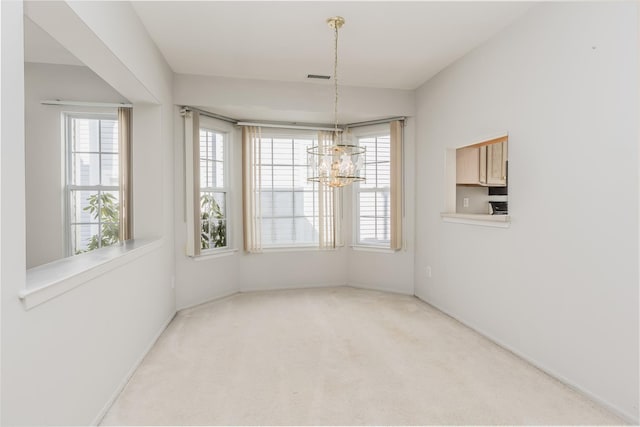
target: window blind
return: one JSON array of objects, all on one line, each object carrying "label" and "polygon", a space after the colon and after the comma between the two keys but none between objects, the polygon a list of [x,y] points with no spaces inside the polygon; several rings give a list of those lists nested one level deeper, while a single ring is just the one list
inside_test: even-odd
[{"label": "window blind", "polygon": [[365,175],[366,181],[358,184],[355,188],[356,218],[356,245],[382,247],[397,250],[402,249],[403,235],[402,225],[404,213],[403,208],[403,121],[393,121],[387,125],[364,128],[359,131],[358,144],[366,148]]},{"label": "window blind", "polygon": [[337,212],[339,193],[333,189],[307,180],[308,158],[307,149],[316,144],[325,144],[332,137],[330,133],[295,130],[288,129],[284,130],[263,129],[246,125],[243,129],[243,191],[245,250],[249,252],[259,252],[264,249],[271,248],[308,246],[323,248],[334,248],[338,239],[339,224]]}]

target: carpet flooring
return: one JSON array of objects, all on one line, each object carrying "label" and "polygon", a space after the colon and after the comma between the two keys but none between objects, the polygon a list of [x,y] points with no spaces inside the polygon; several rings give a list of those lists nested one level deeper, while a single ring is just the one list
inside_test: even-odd
[{"label": "carpet flooring", "polygon": [[243,293],[179,312],[139,367],[122,393],[103,419],[102,425],[461,425],[527,424],[546,425],[625,424],[621,419],[509,352],[414,297],[346,287],[335,288]]}]

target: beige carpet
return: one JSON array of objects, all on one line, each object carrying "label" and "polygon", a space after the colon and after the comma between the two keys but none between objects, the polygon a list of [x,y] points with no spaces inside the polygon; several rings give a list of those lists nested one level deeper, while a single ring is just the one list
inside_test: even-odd
[{"label": "beige carpet", "polygon": [[621,420],[574,391],[433,308],[413,297],[349,288],[329,288],[240,294],[180,312],[161,337],[103,420],[103,425],[241,425],[468,424],[623,424]]}]

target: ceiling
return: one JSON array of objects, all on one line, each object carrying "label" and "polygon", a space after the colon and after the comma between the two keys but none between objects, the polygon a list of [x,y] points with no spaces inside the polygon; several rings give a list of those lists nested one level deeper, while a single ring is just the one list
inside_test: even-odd
[{"label": "ceiling", "polygon": [[414,89],[444,68],[485,41],[525,12],[533,4],[522,2],[388,2],[222,1],[141,1],[132,3],[142,22],[173,70],[178,73],[295,82],[309,81],[306,74],[333,75],[333,34],[324,21],[338,14],[347,20],[339,35],[339,82],[344,85],[404,89]]},{"label": "ceiling", "polygon": [[24,42],[25,46],[24,53],[24,58],[25,62],[33,62],[54,64],[73,65],[83,66],[84,64],[75,57],[70,52],[26,16],[24,18]]},{"label": "ceiling", "polygon": [[[515,20],[533,5],[529,2],[499,2],[357,1],[353,2],[305,1],[136,1],[131,4],[174,72],[180,73],[291,82],[327,83],[306,78],[307,74],[333,75],[333,32],[326,24],[326,18],[337,15],[343,16],[347,21],[339,34],[339,65],[338,76],[340,85],[402,89],[414,89]],[[73,55],[30,20],[25,17],[25,60],[29,62],[82,65]]]}]

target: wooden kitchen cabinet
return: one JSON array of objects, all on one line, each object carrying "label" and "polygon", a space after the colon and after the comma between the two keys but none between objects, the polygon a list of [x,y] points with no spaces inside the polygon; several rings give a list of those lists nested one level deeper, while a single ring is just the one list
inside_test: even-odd
[{"label": "wooden kitchen cabinet", "polygon": [[479,164],[480,147],[467,147],[456,150],[456,184],[478,185],[480,173]]},{"label": "wooden kitchen cabinet", "polygon": [[507,186],[507,141],[490,144],[473,146],[461,148],[456,150],[456,184],[465,185],[472,185],[498,187]]},{"label": "wooden kitchen cabinet", "polygon": [[486,182],[488,186],[507,186],[507,142],[498,143],[492,144],[486,146],[487,153]]}]

